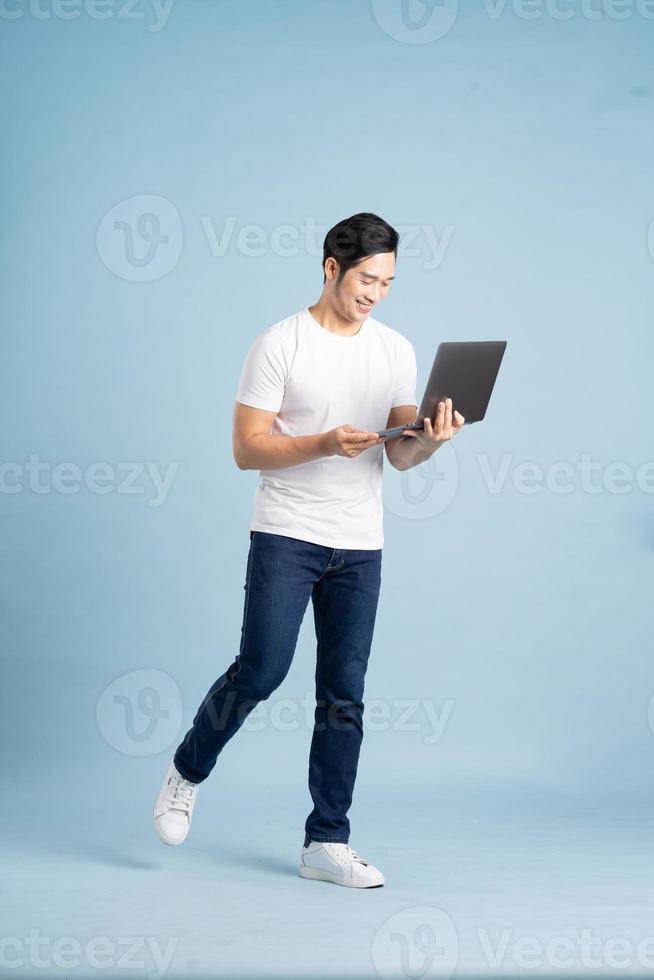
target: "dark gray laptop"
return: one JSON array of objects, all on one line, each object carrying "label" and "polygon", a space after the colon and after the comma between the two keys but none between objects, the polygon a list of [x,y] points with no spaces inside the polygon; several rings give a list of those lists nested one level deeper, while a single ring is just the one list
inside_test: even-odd
[{"label": "dark gray laptop", "polygon": [[452,397],[452,409],[464,416],[466,425],[483,420],[497,376],[507,343],[506,341],[479,341],[475,342],[443,342],[439,344],[424,395],[415,421],[406,425],[379,431],[378,435],[392,438],[400,435],[407,429],[424,429],[422,418],[428,415],[434,422],[438,401]]}]

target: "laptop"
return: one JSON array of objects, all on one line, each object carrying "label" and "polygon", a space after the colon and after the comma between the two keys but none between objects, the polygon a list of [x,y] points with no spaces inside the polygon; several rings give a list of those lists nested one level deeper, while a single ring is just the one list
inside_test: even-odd
[{"label": "laptop", "polygon": [[406,425],[379,431],[378,435],[393,438],[400,435],[408,429],[424,429],[423,417],[428,416],[434,422],[439,401],[452,397],[452,411],[457,410],[465,419],[465,426],[484,419],[506,346],[507,341],[468,341],[464,342],[443,342],[439,344],[423,398],[415,421]]}]

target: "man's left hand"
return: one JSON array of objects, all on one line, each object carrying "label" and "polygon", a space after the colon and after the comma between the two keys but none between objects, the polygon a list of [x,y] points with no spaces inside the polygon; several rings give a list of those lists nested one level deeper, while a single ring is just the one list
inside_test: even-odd
[{"label": "man's left hand", "polygon": [[424,416],[424,430],[405,430],[401,436],[409,436],[417,440],[424,448],[433,449],[452,438],[460,431],[466,419],[457,411],[452,412],[452,399],[448,398],[444,401],[439,401],[434,424],[428,416]]}]

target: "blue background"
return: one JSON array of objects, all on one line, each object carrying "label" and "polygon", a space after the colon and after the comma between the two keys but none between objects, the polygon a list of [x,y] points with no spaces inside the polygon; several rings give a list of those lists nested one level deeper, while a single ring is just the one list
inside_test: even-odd
[{"label": "blue background", "polygon": [[[652,115],[654,21],[627,2],[619,18],[607,3],[435,5],[443,34],[431,39],[401,24],[398,2],[177,0],[163,25],[145,0],[127,17],[121,0],[100,20],[82,5],[73,20],[8,0],[0,20],[4,161],[2,165],[2,397],[3,707],[3,935],[17,941],[22,965],[12,975],[33,975],[24,939],[33,928],[50,937],[145,936],[177,941],[168,976],[407,976],[396,943],[380,954],[375,940],[391,915],[429,905],[449,916],[458,936],[457,975],[499,975],[484,958],[478,929],[546,939],[592,928],[602,939],[650,937],[653,775],[651,619],[652,501],[651,395],[653,266]],[[149,814],[169,760],[204,693],[238,651],[250,516],[257,475],[238,470],[231,456],[231,416],[242,359],[256,334],[320,296],[322,236],[340,218],[368,209],[404,231],[395,284],[376,316],[411,339],[419,361],[419,398],[440,340],[507,339],[508,347],[486,419],[409,475],[385,466],[385,537],[382,591],[366,695],[385,704],[389,721],[365,732],[353,809],[351,845],[386,873],[386,888],[360,893],[298,878],[296,866],[310,800],[305,781],[311,726],[275,724],[273,707],[311,697],[315,656],[312,618],[305,618],[293,666],[284,684],[228,747],[199,795],[192,835],[182,849],[165,849],[154,837]],[[97,462],[109,467],[104,494],[82,482]],[[158,496],[144,464],[173,474],[167,493]],[[585,457],[596,466],[592,493],[577,468]],[[411,926],[404,927],[415,970],[422,955]],[[96,976],[83,961],[51,975]],[[44,464],[37,489],[26,467],[31,456]],[[65,493],[55,466],[77,467]],[[425,701],[444,723],[435,740]],[[552,467],[571,465],[564,493]],[[508,953],[502,974],[525,974]],[[524,463],[532,464],[531,493],[520,480]],[[254,224],[259,247],[237,237]],[[151,234],[167,238],[148,261]],[[550,959],[540,973],[563,974]]]}]

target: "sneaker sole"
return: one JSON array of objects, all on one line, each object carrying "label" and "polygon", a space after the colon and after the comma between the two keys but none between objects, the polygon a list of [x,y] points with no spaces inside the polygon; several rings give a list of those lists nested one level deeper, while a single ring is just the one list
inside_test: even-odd
[{"label": "sneaker sole", "polygon": [[178,846],[183,843],[188,838],[188,832],[182,840],[175,841],[167,839],[162,833],[159,827],[156,819],[154,815],[152,817],[152,821],[155,832],[158,838],[165,844],[169,846]]},{"label": "sneaker sole", "polygon": [[384,882],[380,882],[376,884],[358,883],[345,877],[320,869],[313,868],[306,866],[299,866],[299,874],[301,877],[315,880],[322,880],[348,887],[359,888],[372,888],[383,887]]}]

